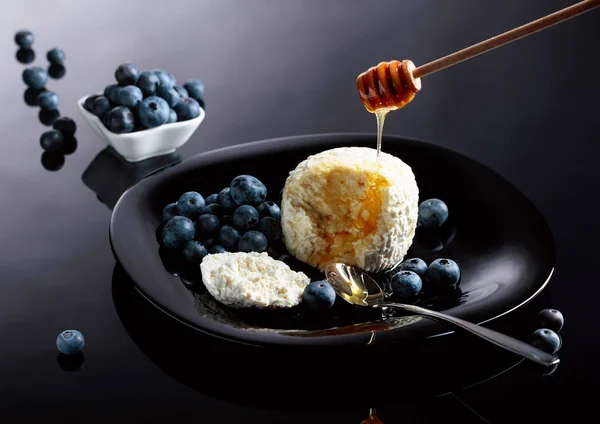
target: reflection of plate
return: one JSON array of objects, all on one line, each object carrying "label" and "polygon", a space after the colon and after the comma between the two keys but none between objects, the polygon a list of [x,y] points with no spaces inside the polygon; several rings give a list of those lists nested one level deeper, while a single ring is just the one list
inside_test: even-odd
[{"label": "reflection of plate", "polygon": [[[356,326],[333,322],[325,333],[318,328],[303,332],[288,332],[296,322],[291,311],[278,315],[267,312],[228,309],[217,304],[211,306],[211,314],[201,314],[193,296],[180,280],[171,276],[162,265],[155,236],[162,208],[180,194],[194,189],[205,195],[216,192],[238,174],[253,174],[264,182],[273,198],[279,193],[290,170],[309,155],[334,147],[355,145],[374,146],[374,137],[362,135],[318,135],[271,140],[237,146],[206,153],[185,161],[174,168],[146,178],[126,193],[118,203],[111,218],[110,235],[115,255],[147,299],[171,316],[205,332],[225,338],[252,344],[315,345],[339,345],[384,344],[402,339],[436,335],[447,331],[443,325],[422,319],[408,325],[394,326],[376,317],[365,315],[369,325]],[[549,279],[554,265],[554,246],[551,234],[539,212],[517,189],[496,173],[472,160],[446,149],[421,142],[395,137],[385,137],[384,150],[401,158],[413,168],[420,188],[421,198],[438,197],[448,204],[451,217],[448,222],[448,230],[441,231],[439,243],[418,244],[418,239],[410,251],[428,261],[436,257],[453,257],[462,269],[460,301],[436,307],[453,315],[478,323],[486,322],[517,308],[538,294]],[[247,326],[251,320],[260,324]],[[237,321],[230,318],[234,313]]]}]

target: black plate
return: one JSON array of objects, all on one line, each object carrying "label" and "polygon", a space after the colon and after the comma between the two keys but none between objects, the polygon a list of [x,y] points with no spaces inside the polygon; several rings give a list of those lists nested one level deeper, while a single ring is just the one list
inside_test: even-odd
[{"label": "black plate", "polygon": [[[373,313],[344,305],[339,299],[334,308],[340,314],[320,320],[298,318],[295,312],[237,310],[223,306],[200,288],[183,284],[190,279],[169,274],[169,258],[160,254],[156,234],[162,208],[186,191],[195,190],[206,196],[228,185],[232,178],[240,174],[251,174],[263,181],[269,190],[269,198],[276,200],[290,170],[309,155],[331,148],[346,146],[375,146],[373,135],[351,134],[334,134],[283,138],[245,144],[204,153],[144,179],[126,192],[116,205],[111,219],[110,234],[114,254],[144,297],[168,315],[201,331],[230,340],[257,345],[351,345],[384,344],[407,338],[429,337],[448,333],[445,327],[429,320],[412,317],[395,317],[384,319]],[[536,296],[550,279],[555,261],[553,238],[543,218],[527,198],[502,177],[485,166],[452,151],[419,141],[396,137],[384,137],[384,151],[399,157],[413,167],[422,199],[437,197],[449,204],[450,216],[448,222],[437,232],[419,231],[409,254],[430,261],[438,257],[450,257],[457,261],[462,271],[460,290],[448,296],[423,302],[428,306],[477,323],[484,323],[515,310]]]}]

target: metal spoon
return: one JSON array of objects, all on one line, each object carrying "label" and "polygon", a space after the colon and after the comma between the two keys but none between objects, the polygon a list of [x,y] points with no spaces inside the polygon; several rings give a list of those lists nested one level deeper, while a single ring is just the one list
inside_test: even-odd
[{"label": "metal spoon", "polygon": [[449,324],[455,328],[466,331],[505,349],[539,364],[549,367],[559,363],[559,358],[555,355],[543,351],[531,345],[509,336],[455,317],[414,305],[388,302],[384,298],[383,292],[377,282],[368,275],[357,268],[340,263],[334,263],[327,266],[325,272],[327,280],[333,287],[338,295],[348,302],[354,305],[379,308],[388,307],[399,309],[412,314],[426,317],[433,320]]}]

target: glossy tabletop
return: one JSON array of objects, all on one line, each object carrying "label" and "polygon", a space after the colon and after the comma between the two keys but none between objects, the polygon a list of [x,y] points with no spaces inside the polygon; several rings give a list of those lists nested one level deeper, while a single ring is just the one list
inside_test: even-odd
[{"label": "glossy tabletop", "polygon": [[[529,323],[541,308],[553,307],[562,311],[566,319],[560,365],[550,376],[517,361],[479,373],[482,363],[496,360],[493,354],[463,367],[460,387],[414,396],[407,381],[396,386],[397,393],[381,402],[328,404],[327,367],[336,366],[329,357],[319,361],[289,352],[289,373],[264,369],[264,378],[248,396],[230,389],[241,383],[225,372],[211,368],[211,355],[231,355],[232,361],[252,358],[233,346],[199,342],[141,299],[113,257],[107,232],[112,209],[122,192],[155,169],[215,148],[269,138],[316,133],[375,132],[375,120],[362,106],[355,88],[356,75],[383,60],[409,59],[419,65],[574,3],[568,0],[483,2],[475,0],[287,1],[65,1],[41,2],[26,0],[5,4],[0,19],[0,146],[0,422],[165,422],[360,423],[374,406],[382,423],[460,421],[464,423],[555,422],[562,413],[576,421],[592,404],[585,399],[600,387],[597,250],[600,228],[598,221],[600,81],[598,77],[600,14],[598,10],[423,79],[423,90],[408,107],[387,117],[385,133],[421,139],[458,151],[498,171],[531,199],[549,223],[557,248],[556,270],[547,288],[532,304],[492,325],[519,337],[529,337]],[[76,100],[113,82],[114,68],[128,60],[142,69],[165,68],[182,81],[198,77],[206,83],[206,118],[189,142],[173,155],[136,166],[121,163],[78,115]],[[13,33],[25,27],[36,34],[34,65],[47,67],[46,51],[57,46],[66,51],[66,73],[61,79],[50,79],[47,87],[60,95],[60,113],[78,122],[76,150],[63,158],[43,156],[38,137],[47,129],[38,108],[26,105],[21,74],[27,65],[17,62]],[[80,330],[87,340],[80,363],[57,361],[56,335],[69,327]],[[305,386],[304,397],[291,409],[260,393],[264,384],[273,387]],[[359,376],[348,387],[349,393],[378,391],[378,378],[385,378],[385,367],[367,379]],[[205,373],[188,374],[177,358],[193,346],[198,364],[205,364]],[[383,359],[386,366],[410,367],[409,360],[391,355]]]}]

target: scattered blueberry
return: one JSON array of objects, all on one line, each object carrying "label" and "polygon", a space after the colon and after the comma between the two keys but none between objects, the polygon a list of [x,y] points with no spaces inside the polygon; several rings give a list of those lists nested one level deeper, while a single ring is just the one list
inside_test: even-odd
[{"label": "scattered blueberry", "polygon": [[19,62],[24,64],[28,64],[34,61],[35,59],[35,51],[29,48],[19,48],[16,53],[16,57]]},{"label": "scattered blueberry", "polygon": [[196,234],[204,239],[213,237],[218,235],[220,227],[220,221],[218,217],[212,214],[201,214],[196,221]]},{"label": "scattered blueberry", "polygon": [[264,217],[260,219],[260,220],[256,229],[258,231],[265,235],[265,236],[269,242],[281,240],[282,232],[281,225],[279,221],[271,217]]},{"label": "scattered blueberry", "polygon": [[195,264],[201,264],[202,260],[208,253],[207,249],[202,243],[195,241],[191,241],[186,244],[183,250],[183,254],[188,261]]},{"label": "scattered blueberry", "polygon": [[155,96],[151,96],[142,100],[139,106],[138,111],[139,117],[143,125],[148,128],[152,128],[157,127],[166,123],[169,117],[169,113],[170,109],[166,101],[159,97]]},{"label": "scattered blueberry", "polygon": [[236,229],[242,233],[247,231],[257,226],[259,221],[259,214],[257,210],[253,207],[249,205],[243,205],[238,207],[235,211],[233,215],[233,224]]},{"label": "scattered blueberry", "polygon": [[540,328],[533,333],[532,338],[532,345],[540,349],[552,354],[559,350],[561,343],[560,337],[557,333],[552,330],[545,328]]},{"label": "scattered blueberry", "polygon": [[405,261],[401,263],[399,269],[404,270],[411,271],[415,273],[420,277],[424,277],[428,267],[426,263],[422,259],[418,258],[413,258]]},{"label": "scattered blueberry", "polygon": [[135,65],[130,63],[126,63],[121,65],[116,69],[115,73],[115,77],[120,86],[135,85],[140,75],[139,71]]},{"label": "scattered blueberry", "polygon": [[59,118],[60,114],[61,113],[57,110],[50,110],[40,109],[40,113],[39,111],[38,117],[40,121],[43,125],[50,126]]},{"label": "scattered blueberry", "polygon": [[152,72],[158,77],[161,86],[169,87],[173,87],[174,86],[176,82],[175,78],[172,74],[161,69],[155,69],[150,72]]},{"label": "scattered blueberry", "polygon": [[40,144],[43,149],[48,152],[56,152],[60,151],[62,147],[64,142],[64,138],[61,132],[56,130],[52,130],[42,133],[40,139]]},{"label": "scattered blueberry", "polygon": [[75,121],[68,117],[60,117],[53,123],[53,128],[59,131],[64,135],[73,135],[76,131],[77,127]]},{"label": "scattered blueberry", "polygon": [[177,204],[175,203],[171,203],[164,207],[161,214],[162,221],[165,223],[175,216],[177,216],[179,213],[177,209]]},{"label": "scattered blueberry", "polygon": [[244,205],[248,204],[254,206],[258,205],[264,201],[267,195],[267,190],[265,186],[261,181],[254,177],[249,175],[241,175],[235,178],[234,178],[230,186],[230,193],[235,202],[240,205]]},{"label": "scattered blueberry", "polygon": [[24,93],[24,99],[26,104],[30,106],[38,106],[37,99],[37,98],[41,93],[45,91],[45,89],[39,89],[27,88]]},{"label": "scattered blueberry", "polygon": [[204,209],[205,205],[204,198],[200,194],[196,192],[191,191],[183,194],[180,198],[177,203],[177,208],[180,215],[185,216],[191,219],[195,219],[201,215]]},{"label": "scattered blueberry", "polygon": [[34,41],[34,37],[33,33],[27,30],[21,30],[16,33],[14,39],[17,45],[18,45],[22,48],[30,48],[32,45]]},{"label": "scattered blueberry", "polygon": [[106,86],[104,91],[104,95],[111,103],[115,105],[119,103],[118,102],[119,92],[121,88],[119,85],[114,84],[112,85]]},{"label": "scattered blueberry", "polygon": [[431,282],[436,288],[447,288],[456,286],[460,279],[460,270],[456,262],[450,259],[440,258],[433,261],[428,267],[425,276],[428,282]]},{"label": "scattered blueberry", "polygon": [[412,271],[406,270],[401,270],[392,277],[391,285],[394,296],[400,299],[408,299],[417,295],[422,290],[422,281],[419,275]]},{"label": "scattered blueberry", "polygon": [[203,99],[205,89],[204,84],[201,80],[195,79],[196,80],[191,80],[185,83],[184,86],[188,93],[188,96],[196,100]]},{"label": "scattered blueberry", "polygon": [[240,233],[234,228],[228,225],[224,225],[219,231],[218,240],[219,244],[229,251],[235,251],[237,248],[240,241],[241,237]]},{"label": "scattered blueberry", "polygon": [[102,119],[102,118],[107,112],[111,110],[112,107],[109,99],[104,96],[97,96],[95,100],[93,101],[92,106],[91,112],[98,117]]},{"label": "scattered blueberry", "polygon": [[56,346],[60,353],[67,355],[73,355],[80,352],[83,349],[85,342],[83,335],[79,331],[75,330],[66,330],[59,334],[56,340]]},{"label": "scattered blueberry", "polygon": [[238,205],[233,198],[230,192],[230,188],[225,188],[219,192],[217,202],[223,209],[224,213],[230,212],[232,213],[238,206]]},{"label": "scattered blueberry", "polygon": [[215,204],[217,203],[218,194],[216,193],[214,193],[209,196],[205,198],[206,205]]},{"label": "scattered blueberry", "polygon": [[155,95],[158,87],[160,83],[159,79],[154,72],[145,71],[140,74],[140,76],[137,82],[137,86],[143,91],[144,96],[148,96]]},{"label": "scattered blueberry", "polygon": [[257,231],[247,231],[241,238],[237,247],[238,251],[245,252],[262,252],[266,250],[268,243],[267,239],[264,234]]},{"label": "scattered blueberry", "polygon": [[172,108],[181,101],[181,97],[177,91],[172,87],[166,86],[161,84],[157,89],[157,96],[162,98],[166,101],[170,108]]},{"label": "scattered blueberry", "polygon": [[83,104],[84,109],[88,111],[88,112],[92,112],[92,105],[94,100],[100,96],[98,95],[89,95],[85,100]]},{"label": "scattered blueberry", "polygon": [[172,109],[170,109],[169,112],[169,117],[166,123],[167,124],[173,123],[177,122],[177,116],[176,112]]},{"label": "scattered blueberry", "polygon": [[[209,214],[216,215],[217,217],[221,216],[222,212],[222,206],[216,203],[210,203],[212,204],[207,204],[207,206],[205,206],[204,213]],[[204,200],[207,201],[208,198]]]},{"label": "scattered blueberry", "polygon": [[63,153],[57,152],[50,152],[44,151],[41,157],[41,161],[42,165],[46,170],[51,171],[56,171],[62,168],[65,162],[65,157]]},{"label": "scattered blueberry", "polygon": [[59,48],[53,48],[47,52],[47,58],[50,63],[54,64],[63,65],[65,57],[65,54],[63,50]]},{"label": "scattered blueberry", "polygon": [[560,331],[564,324],[564,318],[561,312],[555,309],[543,309],[538,315],[540,319],[542,327],[550,329],[556,332]]},{"label": "scattered blueberry", "polygon": [[209,248],[209,253],[212,254],[226,253],[227,251],[223,246],[219,245],[213,245],[213,246]]},{"label": "scattered blueberry", "polygon": [[280,221],[281,216],[281,212],[278,205],[271,201],[267,201],[262,203],[257,207],[260,217],[270,217]]},{"label": "scattered blueberry", "polygon": [[38,67],[29,67],[22,72],[22,78],[25,84],[30,87],[34,89],[40,89],[44,88],[48,80],[48,75],[45,69]]},{"label": "scattered blueberry", "polygon": [[103,117],[103,123],[111,132],[116,133],[127,133],[133,131],[135,124],[135,118],[133,114],[130,109],[125,107],[120,106],[112,109],[106,113]]},{"label": "scattered blueberry", "polygon": [[195,227],[193,223],[189,218],[182,216],[175,216],[168,221],[162,231],[162,239],[165,246],[171,249],[182,249],[189,242],[193,240],[195,232]]},{"label": "scattered blueberry", "polygon": [[448,207],[443,201],[433,198],[435,199],[429,199],[419,204],[418,217],[418,224],[424,228],[433,229],[438,228],[444,224],[448,217]]},{"label": "scattered blueberry", "polygon": [[182,98],[180,102],[176,104],[173,108],[177,114],[178,118],[178,121],[184,121],[196,118],[200,115],[200,107],[197,101],[191,98]]},{"label": "scattered blueberry", "polygon": [[48,68],[48,73],[50,77],[54,79],[58,79],[62,78],[65,74],[66,73],[66,69],[64,65],[56,64],[51,64]]},{"label": "scattered blueberry", "polygon": [[174,90],[179,94],[181,98],[188,97],[189,97],[189,94],[185,88],[181,86],[180,86],[177,85],[173,86]]},{"label": "scattered blueberry", "polygon": [[129,85],[121,88],[118,92],[117,98],[118,104],[124,106],[134,108],[143,100],[143,95],[141,90],[137,86],[133,85]]},{"label": "scattered blueberry", "polygon": [[37,102],[39,106],[43,109],[48,110],[57,110],[59,103],[59,95],[54,92],[46,90],[42,92],[38,95]]},{"label": "scattered blueberry", "polygon": [[306,306],[312,309],[323,309],[330,308],[334,305],[336,298],[336,293],[332,286],[327,281],[315,281],[307,285],[303,293],[303,301],[305,302]]}]

